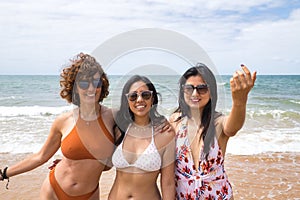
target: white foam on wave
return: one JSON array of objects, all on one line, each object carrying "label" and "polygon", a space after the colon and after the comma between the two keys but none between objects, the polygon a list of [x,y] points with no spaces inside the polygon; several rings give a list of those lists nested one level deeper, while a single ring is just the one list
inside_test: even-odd
[{"label": "white foam on wave", "polygon": [[[49,130],[56,115],[75,107],[72,106],[52,107],[34,106],[25,106],[21,107],[0,107],[0,130],[1,152],[22,153],[36,152],[39,150],[49,134]],[[267,152],[300,152],[300,132],[299,121],[296,114],[295,124],[289,116],[287,121],[282,115],[282,111],[276,110],[272,113],[280,113],[280,116],[268,114],[273,117],[257,117],[252,118],[248,116],[245,125],[242,130],[238,132],[236,136],[230,138],[227,147],[227,153],[239,155],[249,155]],[[267,113],[263,111],[261,112],[267,114]]]},{"label": "white foam on wave", "polygon": [[246,114],[252,118],[263,116],[272,116],[272,118],[276,119],[280,119],[280,118],[288,116],[288,114],[291,114],[300,115],[299,111],[295,110],[282,110],[276,109],[268,110],[261,109],[257,110],[248,110]]},{"label": "white foam on wave", "polygon": [[66,106],[54,107],[36,106],[9,106],[11,107],[4,106],[0,106],[0,116],[6,117],[21,116],[28,116],[47,115],[56,115],[68,110],[72,109],[72,106]]},{"label": "white foam on wave", "polygon": [[20,96],[15,97],[17,96],[7,96],[5,97],[0,97],[0,102],[2,100],[6,100],[17,99],[21,99],[24,97]]},{"label": "white foam on wave", "polygon": [[235,136],[229,139],[226,152],[231,154],[240,155],[250,155],[262,153],[267,152],[300,152],[300,128],[294,127],[295,128],[276,129],[256,130],[252,132],[244,132],[242,131]]},{"label": "white foam on wave", "polygon": [[293,100],[289,100],[290,102],[296,104],[300,104],[300,99],[299,101]]}]

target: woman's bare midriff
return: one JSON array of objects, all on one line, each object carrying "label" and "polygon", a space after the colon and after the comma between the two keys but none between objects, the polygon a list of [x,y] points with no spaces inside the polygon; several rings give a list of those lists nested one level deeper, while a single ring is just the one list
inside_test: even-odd
[{"label": "woman's bare midriff", "polygon": [[[56,166],[55,173],[55,177],[58,183],[65,193],[70,194],[73,196],[77,196],[88,193],[94,190],[97,186],[99,182],[99,178],[101,175],[105,165],[100,162],[100,161],[88,159],[82,160],[72,160],[64,159]],[[87,169],[89,170],[82,170]]]},{"label": "woman's bare midriff", "polygon": [[117,171],[116,180],[109,195],[108,199],[111,200],[117,199],[120,200],[132,200],[130,199],[139,200],[145,200],[149,199],[154,200],[160,200],[161,198],[159,190],[156,182],[159,171],[152,172],[136,173],[129,172]]}]

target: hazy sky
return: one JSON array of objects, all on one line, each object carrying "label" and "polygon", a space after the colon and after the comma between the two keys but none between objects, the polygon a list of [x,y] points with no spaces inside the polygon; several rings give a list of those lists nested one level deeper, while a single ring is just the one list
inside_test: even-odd
[{"label": "hazy sky", "polygon": [[[300,74],[300,0],[252,0],[248,1],[240,0],[220,0],[216,1],[198,0],[187,1],[177,0],[168,1],[158,0],[151,1],[143,0],[120,1],[110,0],[79,1],[59,0],[40,1],[36,0],[12,0],[8,1],[0,0],[0,61],[0,74],[58,74],[62,67],[75,55],[80,52],[91,53],[98,46],[112,37],[125,32],[143,28],[160,28],[174,31],[184,35],[199,44],[206,52],[215,65],[220,74],[232,74],[242,62],[252,69],[257,70],[259,74]],[[109,72],[113,74],[118,73],[117,69]]]}]

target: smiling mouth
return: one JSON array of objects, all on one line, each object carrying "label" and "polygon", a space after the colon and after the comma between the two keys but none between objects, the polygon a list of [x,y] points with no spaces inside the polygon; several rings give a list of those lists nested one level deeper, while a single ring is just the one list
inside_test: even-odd
[{"label": "smiling mouth", "polygon": [[93,94],[86,94],[86,96],[90,97],[94,97],[95,96],[94,92]]},{"label": "smiling mouth", "polygon": [[137,109],[143,109],[147,106],[143,105],[139,105],[134,107]]},{"label": "smiling mouth", "polygon": [[198,101],[199,103],[201,99],[191,99],[191,101],[197,103]]}]

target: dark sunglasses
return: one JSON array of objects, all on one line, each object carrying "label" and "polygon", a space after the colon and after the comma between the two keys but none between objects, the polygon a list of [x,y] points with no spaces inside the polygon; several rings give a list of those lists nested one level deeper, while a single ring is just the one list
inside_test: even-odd
[{"label": "dark sunglasses", "polygon": [[191,95],[196,88],[197,93],[200,94],[206,94],[208,91],[208,85],[206,84],[202,84],[195,86],[189,84],[187,85],[183,85],[183,89],[185,93]]},{"label": "dark sunglasses", "polygon": [[127,99],[130,101],[136,101],[139,96],[140,96],[145,100],[149,100],[152,96],[153,91],[143,91],[139,93],[135,92],[133,92],[126,94]]},{"label": "dark sunglasses", "polygon": [[77,85],[80,86],[78,87],[84,90],[88,89],[88,88],[91,82],[94,88],[100,88],[102,86],[102,82],[101,79],[93,79],[91,80],[81,80],[77,81]]}]

